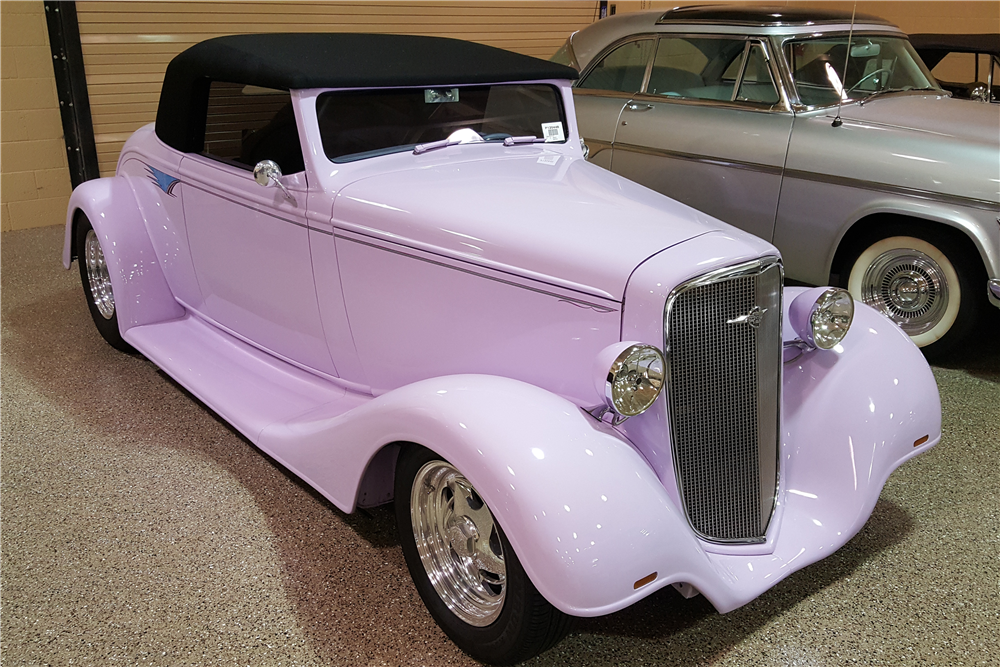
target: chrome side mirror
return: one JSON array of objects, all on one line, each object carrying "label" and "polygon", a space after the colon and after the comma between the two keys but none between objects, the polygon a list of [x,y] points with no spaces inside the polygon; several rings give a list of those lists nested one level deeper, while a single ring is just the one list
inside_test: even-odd
[{"label": "chrome side mirror", "polygon": [[279,165],[272,160],[263,160],[256,164],[253,171],[253,175],[257,184],[263,187],[268,187],[275,186],[279,188],[287,199],[293,204],[297,206],[296,200],[281,182],[282,173]]},{"label": "chrome side mirror", "polygon": [[989,102],[989,92],[988,88],[985,84],[977,82],[971,90],[970,93],[970,99],[982,102]]}]

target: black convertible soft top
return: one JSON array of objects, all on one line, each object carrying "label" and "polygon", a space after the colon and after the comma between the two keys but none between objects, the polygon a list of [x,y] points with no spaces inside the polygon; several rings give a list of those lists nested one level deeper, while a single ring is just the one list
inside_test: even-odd
[{"label": "black convertible soft top", "polygon": [[308,88],[392,87],[487,83],[549,79],[575,79],[579,75],[574,69],[547,61],[476,43],[438,37],[345,33],[269,33],[218,37],[196,44],[176,56],[168,65],[162,86],[155,126],[156,135],[165,143],[183,152],[201,151],[210,81],[224,81],[284,90]]},{"label": "black convertible soft top", "polygon": [[950,52],[967,53],[983,53],[995,55],[1000,55],[1000,34],[914,34],[909,37],[912,45],[917,51],[929,69],[933,69]]}]

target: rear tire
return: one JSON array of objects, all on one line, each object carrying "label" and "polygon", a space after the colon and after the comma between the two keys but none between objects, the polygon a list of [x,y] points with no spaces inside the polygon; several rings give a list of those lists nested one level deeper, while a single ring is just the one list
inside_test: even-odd
[{"label": "rear tire", "polygon": [[120,351],[131,353],[136,351],[121,337],[111,280],[100,241],[89,220],[85,215],[80,214],[76,224],[75,238],[81,281],[91,315],[97,329],[106,342]]},{"label": "rear tire", "polygon": [[419,594],[437,623],[458,647],[477,660],[493,665],[510,665],[529,659],[556,644],[568,631],[571,618],[557,610],[540,595],[526,575],[509,542],[487,506],[464,476],[448,462],[426,448],[413,445],[402,450],[397,464],[395,482],[395,507],[398,533],[406,562]]},{"label": "rear tire", "polygon": [[909,225],[897,224],[883,229],[857,243],[845,260],[840,282],[855,299],[873,307],[897,324],[929,358],[942,356],[957,348],[975,327],[982,310],[982,285],[977,284],[979,260],[949,236]]}]

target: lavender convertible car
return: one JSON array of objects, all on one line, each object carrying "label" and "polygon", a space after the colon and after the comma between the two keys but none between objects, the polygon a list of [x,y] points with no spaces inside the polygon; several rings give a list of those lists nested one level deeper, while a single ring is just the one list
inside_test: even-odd
[{"label": "lavender convertible car", "polygon": [[258,446],[346,512],[394,501],[401,545],[416,587],[435,620],[462,649],[484,661],[511,664],[557,642],[572,616],[607,615],[671,584],[687,596],[702,594],[722,613],[744,605],[793,572],[832,553],[862,529],[890,472],[940,440],[940,404],[934,380],[918,348],[888,319],[835,288],[782,288],[782,260],[772,245],[585,161],[575,117],[570,68],[472,43],[425,37],[277,34],[215,38],[180,53],[167,68],[156,123],[138,130],[122,150],[115,176],[86,182],[72,193],[63,262],[78,257],[84,290],[97,328],[111,346],[143,353]]}]

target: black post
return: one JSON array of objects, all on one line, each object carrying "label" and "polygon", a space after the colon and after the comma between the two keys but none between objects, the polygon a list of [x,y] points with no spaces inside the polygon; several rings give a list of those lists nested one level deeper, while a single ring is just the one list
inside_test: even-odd
[{"label": "black post", "polygon": [[74,188],[82,182],[99,177],[99,167],[90,108],[75,1],[64,2],[47,0],[44,5],[51,51],[71,179]]}]

